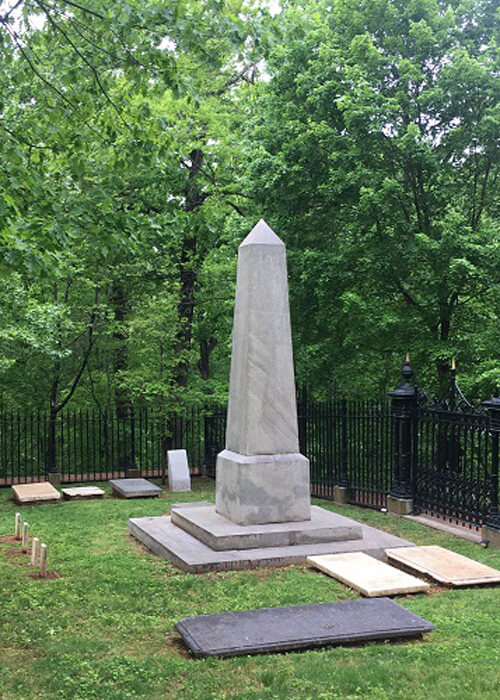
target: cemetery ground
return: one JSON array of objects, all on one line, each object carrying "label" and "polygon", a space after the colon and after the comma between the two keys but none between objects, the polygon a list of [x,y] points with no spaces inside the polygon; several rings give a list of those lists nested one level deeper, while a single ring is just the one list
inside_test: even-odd
[{"label": "cemetery ground", "polygon": [[[165,490],[160,499],[112,500],[108,483],[100,484],[108,493],[103,500],[64,502],[49,505],[20,507],[12,502],[10,489],[0,489],[0,698],[127,698],[131,697],[242,698],[455,698],[495,698],[500,696],[500,587],[447,589],[432,584],[429,594],[396,597],[398,603],[437,626],[423,641],[377,643],[255,656],[193,659],[183,645],[173,625],[180,619],[192,615],[360,598],[358,594],[306,565],[196,575],[183,573],[133,540],[127,533],[128,517],[165,514],[173,501],[214,500],[214,482],[197,479],[191,493],[171,494]],[[500,552],[390,515],[313,499],[315,503],[420,544],[437,544],[500,569]],[[29,555],[13,553],[21,546],[2,536],[13,533],[15,511],[30,524],[30,533],[48,545],[48,571],[57,571],[60,577],[40,580],[30,577]]]}]

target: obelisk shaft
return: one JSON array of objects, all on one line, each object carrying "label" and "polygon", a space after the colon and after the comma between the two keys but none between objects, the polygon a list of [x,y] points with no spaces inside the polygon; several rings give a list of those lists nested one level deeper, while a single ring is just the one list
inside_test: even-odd
[{"label": "obelisk shaft", "polygon": [[298,452],[298,434],[287,276],[285,245],[262,220],[239,247],[236,299],[234,317],[226,448],[240,454],[251,455]]},{"label": "obelisk shaft", "polygon": [[218,513],[241,525],[310,520],[309,462],[299,451],[295,389],[288,294],[285,245],[262,219],[242,243],[239,249],[231,366],[226,449],[217,457],[216,509]]}]

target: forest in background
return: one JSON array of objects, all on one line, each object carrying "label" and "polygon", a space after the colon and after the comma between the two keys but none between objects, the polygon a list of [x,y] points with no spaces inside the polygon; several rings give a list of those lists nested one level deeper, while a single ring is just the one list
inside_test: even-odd
[{"label": "forest in background", "polygon": [[288,0],[276,5],[238,0],[20,0],[0,1],[0,401],[3,408],[31,407],[56,413],[70,407],[123,411],[134,401],[162,408],[225,400],[228,383],[237,247],[259,218],[264,218],[287,244],[297,383],[320,397],[341,387],[354,396],[376,397],[395,387],[405,353],[409,350],[420,387],[435,395],[445,391],[452,356],[457,358],[460,385],[470,399],[486,398],[499,388],[500,240],[498,183],[500,119],[499,8],[494,0]]}]

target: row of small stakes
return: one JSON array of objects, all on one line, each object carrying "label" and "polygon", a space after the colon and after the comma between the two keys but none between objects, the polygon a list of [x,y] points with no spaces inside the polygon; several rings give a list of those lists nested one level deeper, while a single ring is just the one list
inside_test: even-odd
[{"label": "row of small stakes", "polygon": [[[45,543],[40,543],[39,538],[33,536],[32,543],[30,565],[34,567],[38,565],[40,577],[44,578],[46,574],[47,546]],[[27,553],[28,549],[28,531],[29,527],[28,522],[24,521],[21,530],[21,515],[18,511],[15,515],[15,536],[16,540],[21,540],[22,552]]]}]

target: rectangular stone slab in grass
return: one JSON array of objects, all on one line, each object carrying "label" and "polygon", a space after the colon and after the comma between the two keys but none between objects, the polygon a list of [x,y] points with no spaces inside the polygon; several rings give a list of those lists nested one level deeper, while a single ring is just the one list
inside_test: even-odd
[{"label": "rectangular stone slab in grass", "polygon": [[412,613],[388,598],[379,598],[278,608],[273,608],[189,617],[180,621],[176,626],[183,639],[195,656],[230,656],[301,649],[326,645],[411,637],[417,637],[434,629],[432,624]]},{"label": "rectangular stone slab in grass", "polygon": [[139,478],[135,479],[120,479],[110,480],[109,482],[112,488],[113,494],[115,496],[123,498],[133,498],[156,497],[162,493],[162,489],[153,483],[143,478]]},{"label": "rectangular stone slab in grass", "polygon": [[64,500],[83,500],[97,498],[102,498],[105,494],[104,490],[94,486],[84,486],[82,487],[71,487],[62,489],[62,493]]},{"label": "rectangular stone slab in grass", "polygon": [[169,487],[171,491],[191,491],[191,485],[190,474],[188,464],[187,453],[185,449],[179,449],[177,450],[170,450],[167,452],[168,466],[168,475]]},{"label": "rectangular stone slab in grass", "polygon": [[362,552],[352,552],[341,554],[310,556],[306,559],[308,563],[368,597],[386,596],[424,592],[429,589],[429,584],[419,579]]},{"label": "rectangular stone slab in grass", "polygon": [[37,482],[39,483],[21,484],[12,486],[12,489],[15,501],[20,505],[29,504],[54,503],[61,499],[61,495],[57,489],[49,482]]},{"label": "rectangular stone slab in grass", "polygon": [[386,553],[390,562],[400,565],[409,570],[423,574],[443,584],[455,587],[496,583],[500,583],[500,571],[487,566],[469,558],[446,549],[442,547],[433,545],[434,546],[421,546],[408,548],[386,549]]}]

